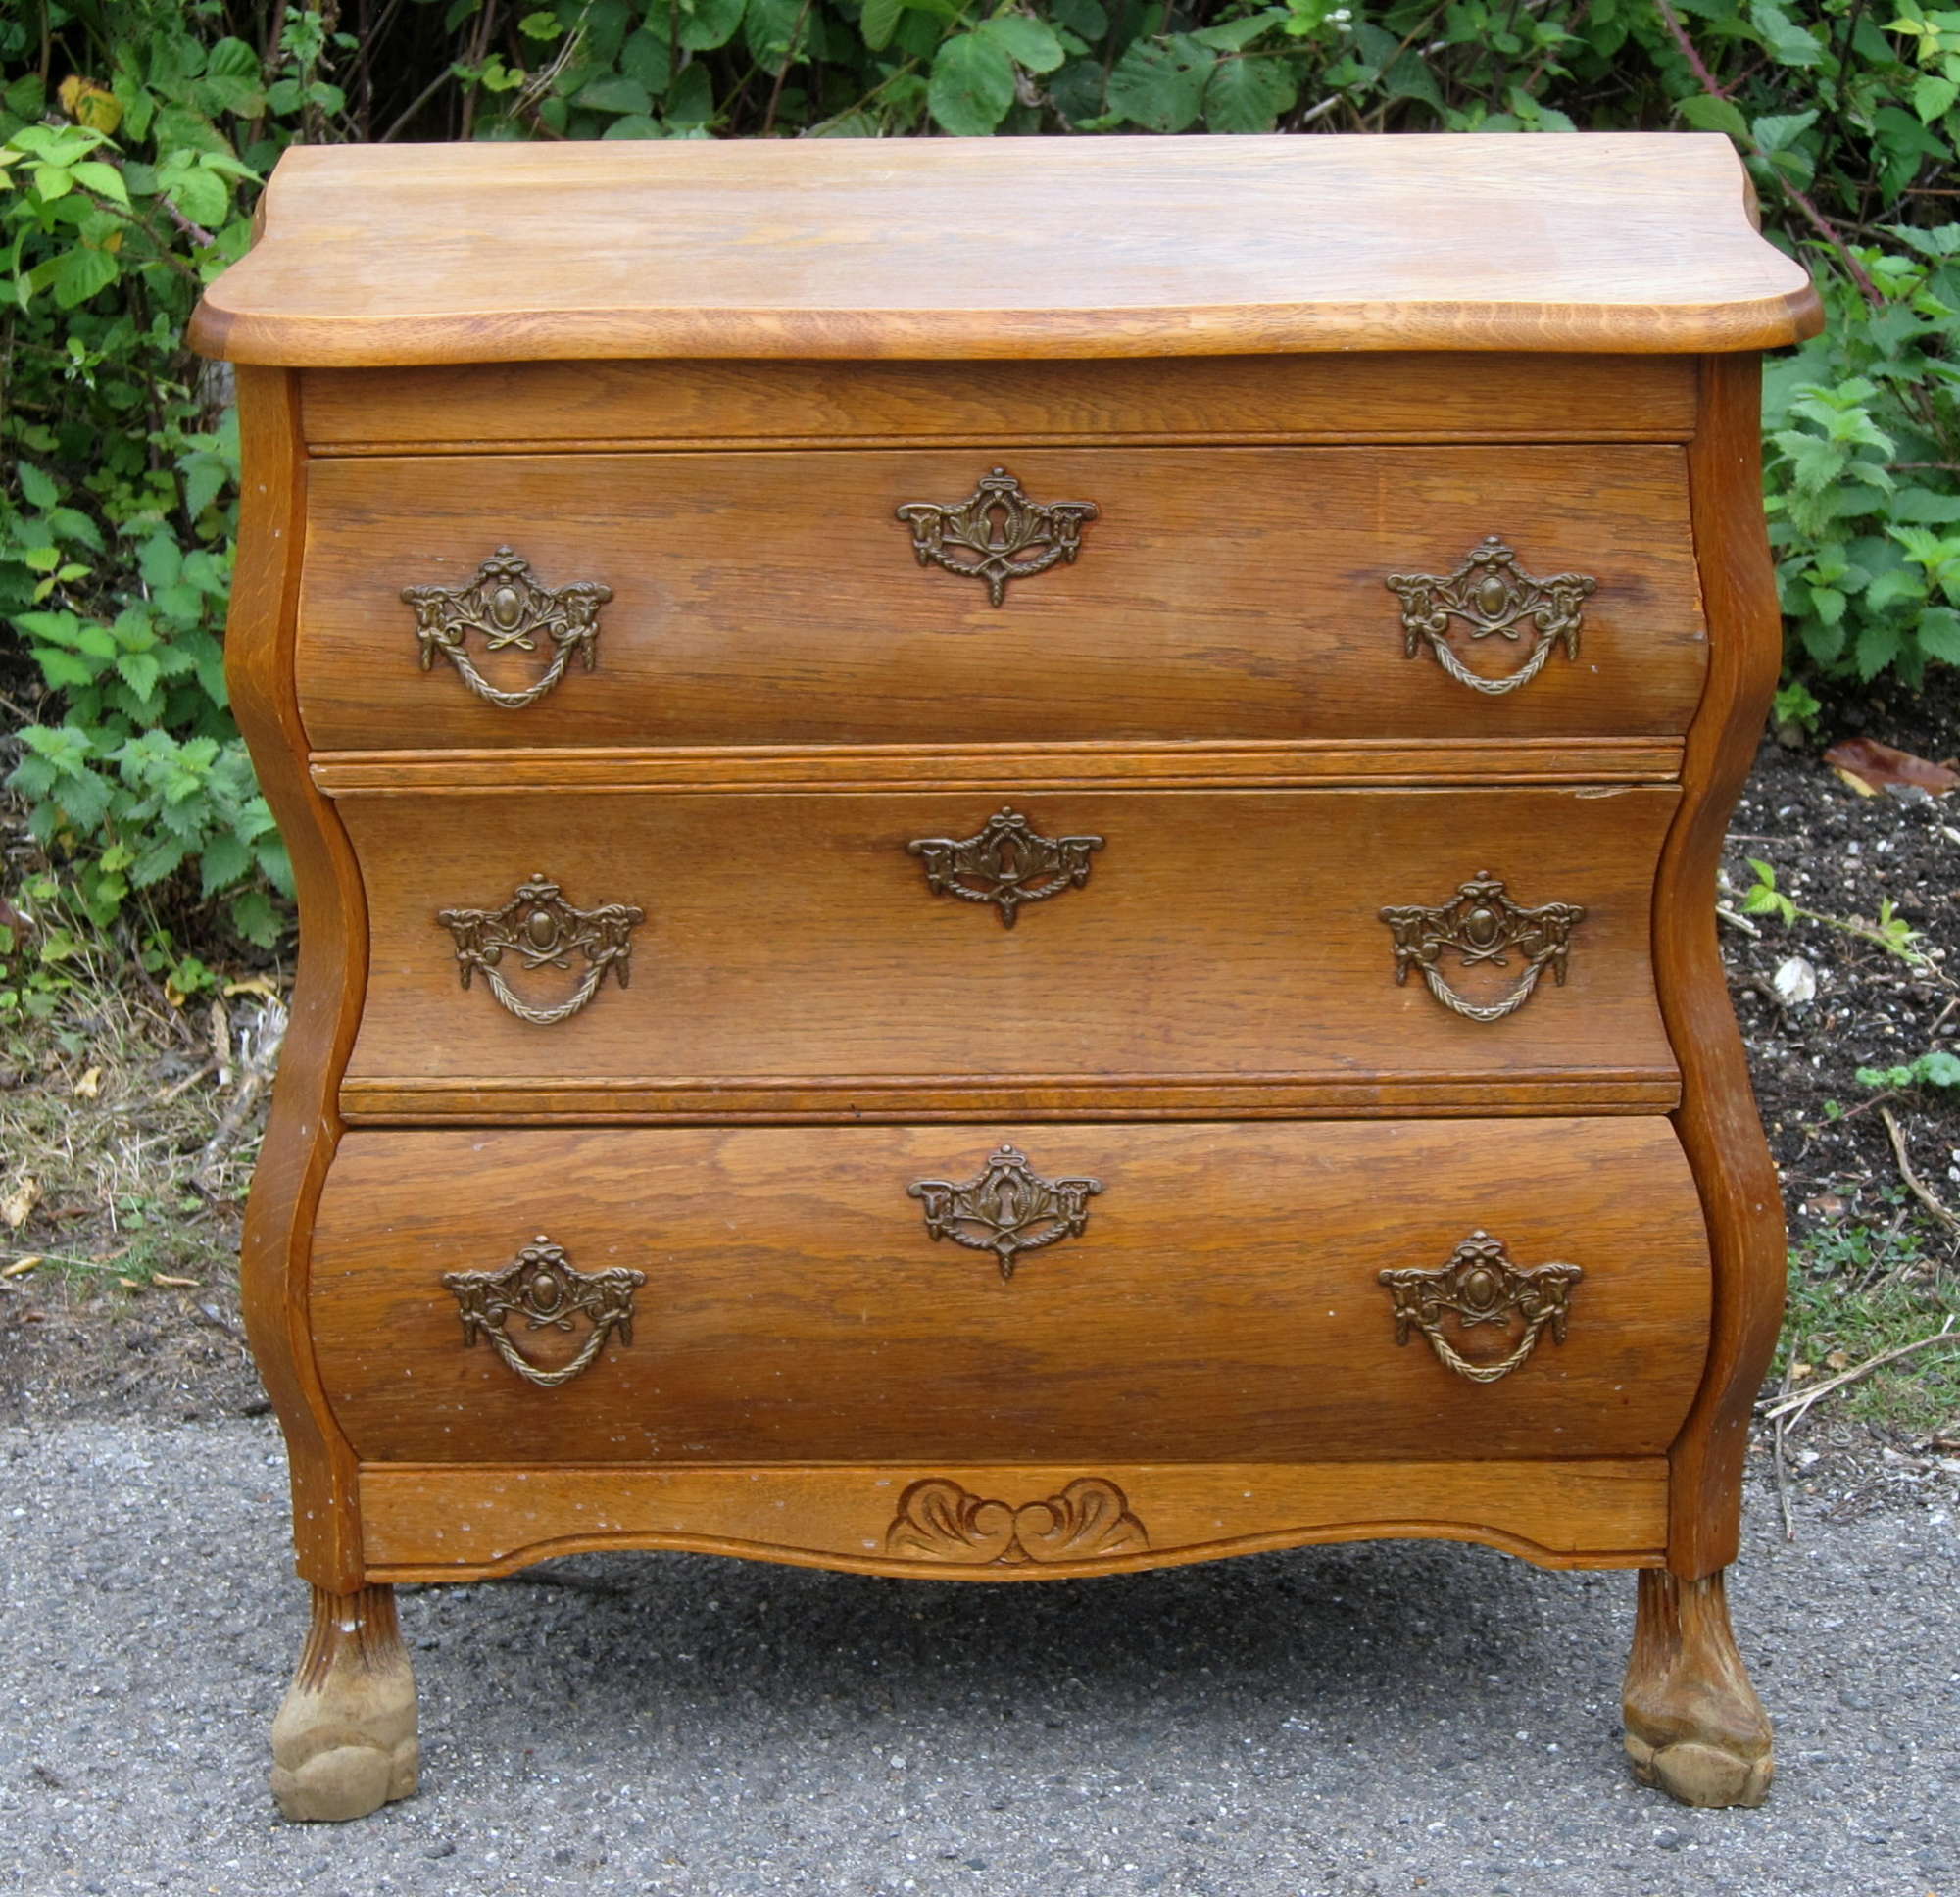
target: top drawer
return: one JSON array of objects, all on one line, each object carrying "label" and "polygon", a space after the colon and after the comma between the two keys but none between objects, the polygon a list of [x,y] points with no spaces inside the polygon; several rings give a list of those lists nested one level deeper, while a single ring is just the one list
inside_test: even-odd
[{"label": "top drawer", "polygon": [[[788,451],[318,460],[312,466],[297,664],[301,711],[316,749],[842,743],[954,744],[1200,739],[1655,737],[1684,732],[1698,700],[1706,656],[1681,450],[1667,445],[1605,446]],[[1000,581],[946,570],[915,546],[938,526],[946,559],[971,565],[960,531],[1016,547]],[[986,491],[987,518],[900,517],[901,507],[967,503],[999,465],[1015,484]],[[530,565],[471,584],[501,546]],[[1094,516],[1025,515],[1021,511],[1086,503]],[[600,588],[552,603],[532,588]],[[404,588],[433,588],[419,611],[403,601]],[[1579,574],[1591,588],[1542,584]],[[596,608],[596,636],[574,636]]]}]

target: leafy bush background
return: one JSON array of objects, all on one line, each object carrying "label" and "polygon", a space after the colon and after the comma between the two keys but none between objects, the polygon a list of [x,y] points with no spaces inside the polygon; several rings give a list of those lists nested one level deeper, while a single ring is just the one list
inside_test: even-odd
[{"label": "leafy bush background", "polygon": [[1016,7],[956,0],[341,0],[318,10],[199,0],[49,0],[0,14],[0,705],[13,729],[0,762],[47,859],[0,904],[0,1013],[46,1005],[74,930],[121,928],[147,967],[185,990],[210,978],[180,945],[213,941],[215,922],[262,947],[277,940],[290,872],[226,708],[220,645],[235,520],[235,442],[221,379],[183,352],[180,333],[199,289],[243,252],[258,187],[287,143],[380,139],[1388,132],[1700,128],[1728,133],[1746,157],[1771,233],[1818,272],[1832,316],[1828,334],[1771,366],[1767,419],[1769,502],[1796,669],[1815,685],[1960,662],[1960,15],[1906,0],[1453,0],[1438,5],[1064,0]]}]

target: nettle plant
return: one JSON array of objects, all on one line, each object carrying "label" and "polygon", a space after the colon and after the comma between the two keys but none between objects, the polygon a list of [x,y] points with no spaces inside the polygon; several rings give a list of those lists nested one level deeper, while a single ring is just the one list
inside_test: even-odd
[{"label": "nettle plant", "polygon": [[[120,39],[104,62],[106,83],[71,77],[51,92],[36,73],[14,78],[0,95],[0,229],[7,382],[0,419],[7,491],[0,509],[0,611],[18,639],[3,680],[18,720],[8,787],[27,802],[31,832],[62,870],[61,907],[103,929],[147,892],[185,882],[242,938],[266,946],[277,940],[291,871],[227,707],[220,644],[235,524],[237,438],[220,392],[200,383],[180,338],[196,295],[250,240],[245,193],[282,142],[259,54],[236,39],[202,46],[173,8],[132,9],[157,31]],[[292,76],[287,113],[306,111],[305,84]],[[31,938],[9,942],[16,960],[31,952]],[[56,951],[64,932],[50,929],[40,946]]]}]

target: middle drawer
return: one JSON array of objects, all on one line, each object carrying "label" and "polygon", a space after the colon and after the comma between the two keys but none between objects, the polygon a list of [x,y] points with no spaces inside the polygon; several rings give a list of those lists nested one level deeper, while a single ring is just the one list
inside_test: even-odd
[{"label": "middle drawer", "polygon": [[339,803],[368,886],[370,978],[348,1081],[784,1080],[1324,1076],[1339,1080],[1676,1076],[1649,969],[1650,903],[1656,860],[1679,792],[1655,788],[1043,793],[689,795],[580,791],[347,795]]}]

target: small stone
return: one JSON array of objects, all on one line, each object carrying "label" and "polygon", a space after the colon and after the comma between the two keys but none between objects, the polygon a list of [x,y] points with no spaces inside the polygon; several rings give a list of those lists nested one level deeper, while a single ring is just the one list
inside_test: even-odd
[{"label": "small stone", "polygon": [[1653,1841],[1660,1850],[1674,1851],[1682,1849],[1687,1842],[1686,1835],[1674,1827],[1663,1827],[1655,1833]]},{"label": "small stone", "polygon": [[1838,1698],[1840,1706],[1848,1710],[1859,1711],[1870,1710],[1872,1702],[1867,1695],[1847,1689],[1840,1691]]},{"label": "small stone", "polygon": [[440,1840],[425,1848],[423,1855],[425,1859],[436,1860],[444,1859],[455,1855],[457,1848],[453,1842],[446,1840]]}]

